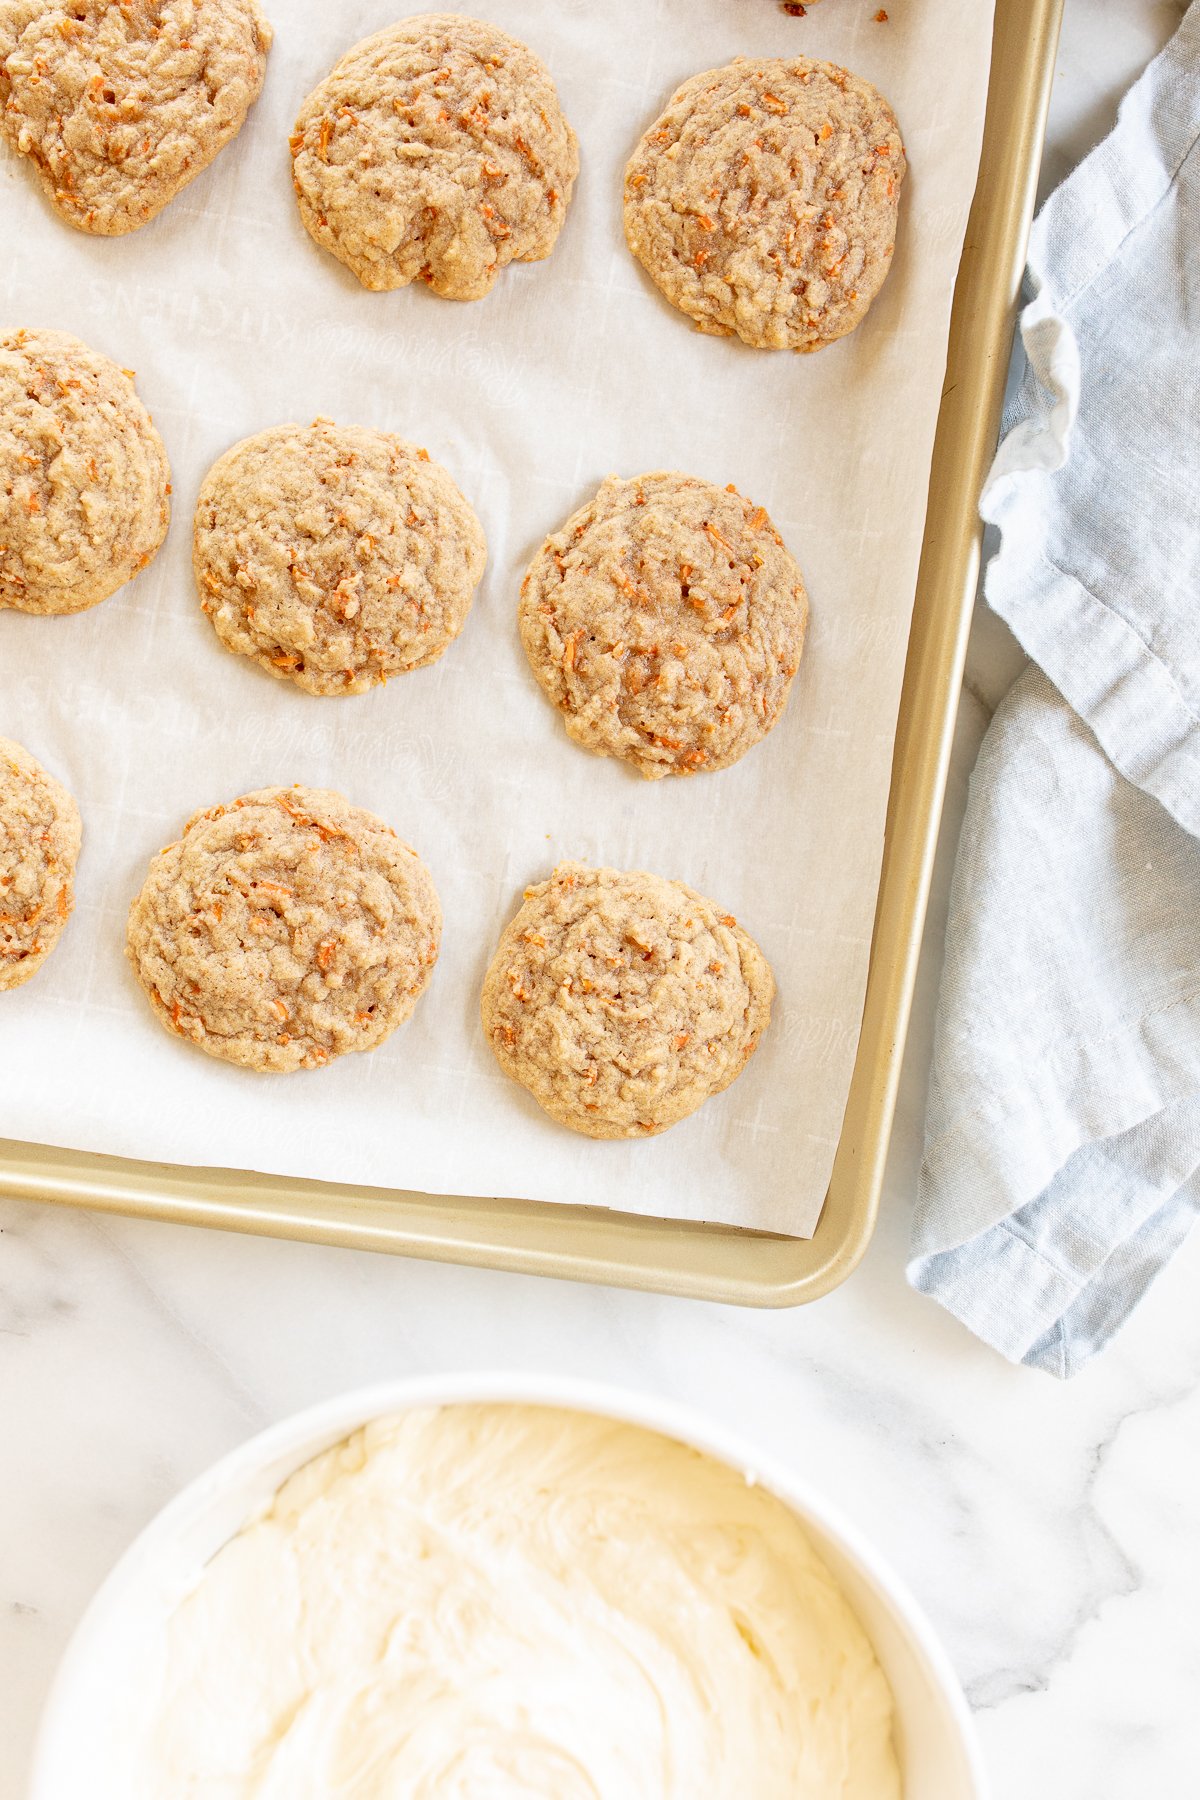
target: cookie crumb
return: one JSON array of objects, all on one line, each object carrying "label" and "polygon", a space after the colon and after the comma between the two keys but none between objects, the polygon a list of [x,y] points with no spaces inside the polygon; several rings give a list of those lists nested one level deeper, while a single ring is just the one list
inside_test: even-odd
[{"label": "cookie crumb", "polygon": [[806,16],[807,8],[800,0],[781,0],[783,11],[790,16],[799,18]]},{"label": "cookie crumb", "polygon": [[879,23],[888,22],[889,16],[886,10],[881,8],[874,14],[874,21]]}]

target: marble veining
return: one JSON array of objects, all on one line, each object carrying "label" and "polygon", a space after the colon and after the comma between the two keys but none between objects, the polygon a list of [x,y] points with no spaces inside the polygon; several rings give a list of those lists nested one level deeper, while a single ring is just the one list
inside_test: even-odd
[{"label": "marble veining", "polygon": [[[1169,1800],[1195,1792],[1200,1758],[1200,1562],[1195,1553],[1195,1496],[1200,1490],[1200,1236],[1186,1247],[1116,1344],[1070,1385],[1006,1366],[902,1282],[954,837],[977,744],[1021,660],[1003,626],[981,613],[972,640],[937,877],[880,1229],[853,1281],[818,1306],[774,1316],[15,1205],[0,1211],[0,1800],[22,1800],[35,1721],[61,1650],[89,1595],[136,1532],[187,1479],[267,1422],[350,1385],[411,1372],[478,1367],[563,1370],[625,1382],[687,1400],[818,1479],[902,1571],[942,1633],[976,1710],[997,1800]],[[1179,21],[1183,0],[1068,0],[1043,188],[1108,129],[1119,94]]]}]

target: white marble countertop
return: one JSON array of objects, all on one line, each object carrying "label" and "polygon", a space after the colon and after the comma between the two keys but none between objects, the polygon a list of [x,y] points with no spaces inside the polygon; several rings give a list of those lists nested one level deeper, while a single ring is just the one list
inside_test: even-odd
[{"label": "white marble countertop", "polygon": [[[1195,1553],[1195,1495],[1200,1489],[1200,1234],[1186,1247],[1118,1341],[1072,1384],[1007,1366],[904,1284],[902,1270],[916,1167],[951,851],[969,770],[991,707],[1010,681],[1017,658],[1000,625],[981,615],[972,642],[941,857],[880,1227],[864,1266],[846,1286],[817,1306],[770,1315],[16,1205],[0,1208],[0,1800],[24,1795],[33,1729],[57,1659],[90,1594],[133,1535],[183,1483],[260,1426],[342,1388],[406,1372],[487,1367],[565,1370],[650,1388],[687,1400],[813,1474],[893,1559],[941,1629],[976,1710],[998,1800],[1128,1800],[1195,1793],[1200,1757],[1200,1560]],[[1117,97],[1182,16],[1183,0],[1068,0],[1043,186],[1048,188],[1111,123]]]}]

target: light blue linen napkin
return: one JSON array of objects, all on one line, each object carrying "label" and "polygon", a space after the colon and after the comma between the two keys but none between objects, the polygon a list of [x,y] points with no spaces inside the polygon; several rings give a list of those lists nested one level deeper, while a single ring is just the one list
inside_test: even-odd
[{"label": "light blue linen napkin", "polygon": [[1006,697],[987,734],[972,781],[953,884],[909,1279],[1006,1356],[1068,1376],[1107,1341],[1185,1236],[1200,1201],[1200,0],[1194,0],[1174,38],[1124,100],[1113,132],[1048,200],[1031,233],[1028,280],[1034,297],[1020,319],[1027,365],[980,507],[1002,538],[984,589],[1034,663]]}]

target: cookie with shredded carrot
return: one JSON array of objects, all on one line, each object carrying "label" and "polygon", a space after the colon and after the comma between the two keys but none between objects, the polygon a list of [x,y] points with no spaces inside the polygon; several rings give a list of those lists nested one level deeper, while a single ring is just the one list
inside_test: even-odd
[{"label": "cookie with shredded carrot", "polygon": [[655,472],[631,479],[612,477],[537,552],[522,583],[519,610],[520,637],[537,680],[563,715],[569,736],[588,750],[626,759],[647,778],[718,770],[736,761],[778,723],[803,651],[809,605],[801,572],[764,509],[736,491],[676,472]]},{"label": "cookie with shredded carrot", "polygon": [[0,736],[0,991],[17,987],[34,977],[58,942],[73,907],[73,881],[82,835],[79,811],[69,792],[18,744]]},{"label": "cookie with shredded carrot", "polygon": [[98,235],[121,235],[144,225],[208,165],[241,128],[262,87],[272,33],[255,0],[0,0],[0,129],[16,151],[31,161],[57,214],[79,230]]},{"label": "cookie with shredded carrot", "polygon": [[127,919],[127,955],[160,1023],[212,1055],[257,1071],[284,1072],[322,1066],[339,1055],[376,1048],[410,1015],[429,981],[439,950],[442,918],[432,877],[421,859],[383,821],[333,792],[297,787],[264,789],[193,815],[178,840],[157,854]]},{"label": "cookie with shredded carrot", "polygon": [[775,981],[759,947],[731,915],[686,885],[651,874],[565,862],[548,879],[526,890],[522,907],[504,931],[484,982],[481,1006],[483,1029],[501,1067],[557,1121],[592,1138],[637,1138],[663,1132],[729,1086],[740,1075],[769,1022]]},{"label": "cookie with shredded carrot", "polygon": [[421,448],[385,431],[339,425],[320,417],[309,427],[287,423],[237,443],[210,470],[201,489],[194,520],[194,571],[202,605],[224,646],[316,695],[355,693],[437,660],[462,629],[487,559],[482,526],[447,471]]},{"label": "cookie with shredded carrot", "polygon": [[547,258],[562,228],[579,166],[577,139],[562,111],[552,79],[535,52],[487,22],[452,13],[430,13],[409,18],[354,45],[303,103],[291,141],[294,183],[303,223],[316,242],[341,260],[369,290],[390,290],[421,280],[442,297],[467,301],[484,297],[506,264]]},{"label": "cookie with shredded carrot", "polygon": [[711,335],[735,335],[753,347],[811,352],[831,343],[857,327],[882,285],[891,264],[906,160],[892,107],[869,82],[832,63],[798,59],[740,59],[688,79],[638,144],[624,172],[624,216],[627,244],[669,301]]},{"label": "cookie with shredded carrot", "polygon": [[169,522],[170,470],[163,442],[134,389],[132,374],[67,333],[41,330],[0,330],[0,606],[43,615],[79,612],[106,599],[149,563],[163,541]]}]

